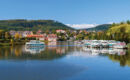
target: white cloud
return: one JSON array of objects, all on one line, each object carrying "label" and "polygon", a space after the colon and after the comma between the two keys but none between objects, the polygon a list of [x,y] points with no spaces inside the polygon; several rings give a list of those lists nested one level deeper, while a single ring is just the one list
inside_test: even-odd
[{"label": "white cloud", "polygon": [[71,27],[76,29],[80,29],[89,28],[95,27],[99,24],[65,24]]},{"label": "white cloud", "polygon": [[108,24],[113,24],[115,22],[108,22]]}]

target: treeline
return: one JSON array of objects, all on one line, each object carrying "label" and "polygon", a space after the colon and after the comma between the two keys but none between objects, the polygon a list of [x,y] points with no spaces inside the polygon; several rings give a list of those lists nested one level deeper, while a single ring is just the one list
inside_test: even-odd
[{"label": "treeline", "polygon": [[64,24],[57,21],[51,20],[23,20],[25,19],[21,20],[23,19],[19,19],[17,20],[0,20],[0,29],[7,30],[24,30],[22,31],[27,30],[35,31],[39,30],[39,29],[44,31],[49,30],[49,31],[59,29],[68,29],[72,30],[73,29],[68,26],[64,25]]},{"label": "treeline", "polygon": [[99,25],[93,28],[89,28],[85,30],[89,31],[104,31],[108,30],[111,25],[112,24],[101,24],[103,25]]},{"label": "treeline", "polygon": [[125,41],[126,43],[130,43],[130,21],[128,20],[129,21],[118,23],[113,23],[111,27],[108,29],[106,33],[108,34],[105,34],[111,38],[109,39],[112,39],[120,41]]},{"label": "treeline", "polygon": [[98,40],[110,40],[125,41],[126,43],[130,43],[130,21],[126,21],[128,22],[114,23],[110,26],[108,30],[104,31],[90,32],[87,33],[83,32],[82,32],[77,35],[77,39],[80,40],[86,39],[91,40],[97,39]]}]

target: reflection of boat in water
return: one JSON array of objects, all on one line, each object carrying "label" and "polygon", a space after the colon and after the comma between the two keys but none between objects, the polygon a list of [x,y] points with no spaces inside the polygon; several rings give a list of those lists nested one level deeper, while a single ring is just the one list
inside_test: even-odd
[{"label": "reflection of boat in water", "polygon": [[124,55],[126,54],[126,50],[122,49],[111,49],[113,48],[109,49],[109,54],[113,54]]},{"label": "reflection of boat in water", "polygon": [[42,51],[44,51],[44,47],[33,47],[29,48],[25,46],[25,50],[26,52],[30,52],[31,54],[40,53]]},{"label": "reflection of boat in water", "polygon": [[26,43],[25,48],[26,51],[32,53],[39,53],[44,50],[44,47],[45,43],[43,42],[41,42],[37,40],[31,40],[31,41]]},{"label": "reflection of boat in water", "polygon": [[48,42],[48,44],[46,45],[53,46],[57,45],[57,42]]},{"label": "reflection of boat in water", "polygon": [[84,42],[84,46],[92,48],[109,48],[122,49],[127,48],[126,44],[127,43],[118,41],[110,40],[87,40],[85,41]]},{"label": "reflection of boat in water", "polygon": [[74,45],[81,46],[83,45],[83,42],[81,41],[76,41],[75,40]]},{"label": "reflection of boat in water", "polygon": [[37,40],[31,40],[30,42],[26,42],[26,46],[27,48],[31,48],[36,47],[37,48],[38,47],[42,47],[46,44],[43,42],[41,42]]},{"label": "reflection of boat in water", "polygon": [[126,50],[122,49],[118,49],[110,48],[103,48],[99,49],[95,48],[91,48],[83,47],[83,51],[88,52],[90,53],[90,51],[92,55],[96,55],[101,53],[102,54],[109,53],[107,54],[112,54],[125,55],[126,54]]}]

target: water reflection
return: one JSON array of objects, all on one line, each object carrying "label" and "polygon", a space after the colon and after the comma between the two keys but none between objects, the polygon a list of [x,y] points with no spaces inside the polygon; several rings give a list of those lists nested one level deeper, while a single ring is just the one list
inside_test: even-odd
[{"label": "water reflection", "polygon": [[77,46],[71,46],[74,44],[70,42],[61,42],[59,43],[49,43],[48,46],[40,48],[33,48],[29,49],[24,46],[25,45],[19,46],[4,47],[0,47],[0,59],[4,59],[8,60],[11,59],[16,60],[14,59],[24,60],[28,59],[45,60],[51,60],[59,58],[68,57],[79,57],[77,58],[85,57],[85,58],[97,56],[104,57],[104,56],[108,56],[109,59],[115,62],[119,62],[121,66],[125,66],[126,65],[130,66],[130,50],[116,49],[94,49],[96,48],[90,49],[85,47]]},{"label": "water reflection", "polygon": [[[62,43],[58,43],[58,45],[61,45],[61,46],[57,46],[53,43],[47,45],[50,45],[48,46],[37,48],[28,48],[24,45],[20,46],[3,47],[0,48],[0,59],[22,59],[24,60],[29,59],[33,59],[46,60],[50,60],[54,59],[61,58],[67,54],[68,53],[72,51],[73,51],[73,47],[63,46],[61,44]],[[64,44],[63,42],[62,44]]]},{"label": "water reflection", "polygon": [[98,55],[103,57],[104,56],[108,56],[110,60],[112,60],[114,62],[119,62],[120,64],[120,66],[127,66],[125,65],[130,66],[130,50],[120,49],[115,49],[111,48],[107,49],[101,49],[91,48],[93,49],[89,48],[83,47],[83,51],[90,54],[91,55]]},{"label": "water reflection", "polygon": [[84,51],[93,55],[105,54],[108,53],[106,54],[111,54],[124,55],[126,54],[126,50],[122,49],[118,49],[110,48],[104,48],[100,49],[96,48],[91,48],[83,47],[83,51]]},{"label": "water reflection", "polygon": [[33,54],[40,53],[45,50],[45,47],[35,47],[27,48],[25,45],[25,51],[30,53]]}]

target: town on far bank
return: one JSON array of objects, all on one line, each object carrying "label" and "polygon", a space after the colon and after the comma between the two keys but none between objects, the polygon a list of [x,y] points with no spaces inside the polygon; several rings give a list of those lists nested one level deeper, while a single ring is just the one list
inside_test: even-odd
[{"label": "town on far bank", "polygon": [[[107,34],[106,32],[102,31],[97,31],[99,32],[94,31],[80,30],[70,30],[56,29],[58,30],[46,31],[39,30],[37,31],[20,31],[12,30],[8,31],[0,30],[0,46],[16,45],[25,44],[25,43],[30,41],[31,40],[38,40],[46,43],[50,42],[63,41],[75,41],[76,43],[77,44],[82,45],[82,42],[85,41],[84,45],[86,43],[96,43],[96,44],[101,42],[104,43],[106,43],[101,41],[110,40],[105,42],[108,43],[110,43],[111,40],[115,40],[116,39],[112,39],[112,37],[108,35]],[[122,43],[121,42],[119,43],[124,45],[125,44],[126,44],[123,40]],[[100,40],[100,42],[96,42],[98,41],[96,40]],[[95,45],[96,47],[100,45]],[[94,41],[95,39],[96,41]],[[119,45],[121,46],[123,45]]]},{"label": "town on far bank", "polygon": [[[58,30],[48,31],[44,31],[40,30],[36,31],[23,31],[9,30],[11,31],[0,30],[0,45],[5,45],[20,44],[26,44],[24,43],[30,40],[38,40],[46,42],[52,42],[61,41],[65,41],[69,40],[72,41],[76,40],[78,33],[82,33],[82,32],[86,34],[88,33],[84,30],[77,31],[75,30],[68,30],[56,29]],[[81,37],[83,37],[82,35]]]},{"label": "town on far bank", "polygon": [[103,40],[107,42],[105,43],[109,43],[110,40],[113,40],[117,42],[125,42],[124,43],[129,45],[130,47],[130,22],[129,20],[125,22],[109,24],[105,24],[99,25],[93,28],[82,29],[78,29],[78,30],[64,24],[60,22],[53,20],[23,20],[19,19],[17,20],[0,20],[0,46],[16,45],[21,44],[25,44],[25,43],[30,41],[31,40],[38,40],[46,43],[48,42],[65,41],[77,41],[78,43],[82,43],[82,41],[89,40],[90,40],[89,43],[92,42],[93,44],[93,40],[96,40],[100,43],[102,39]]}]

